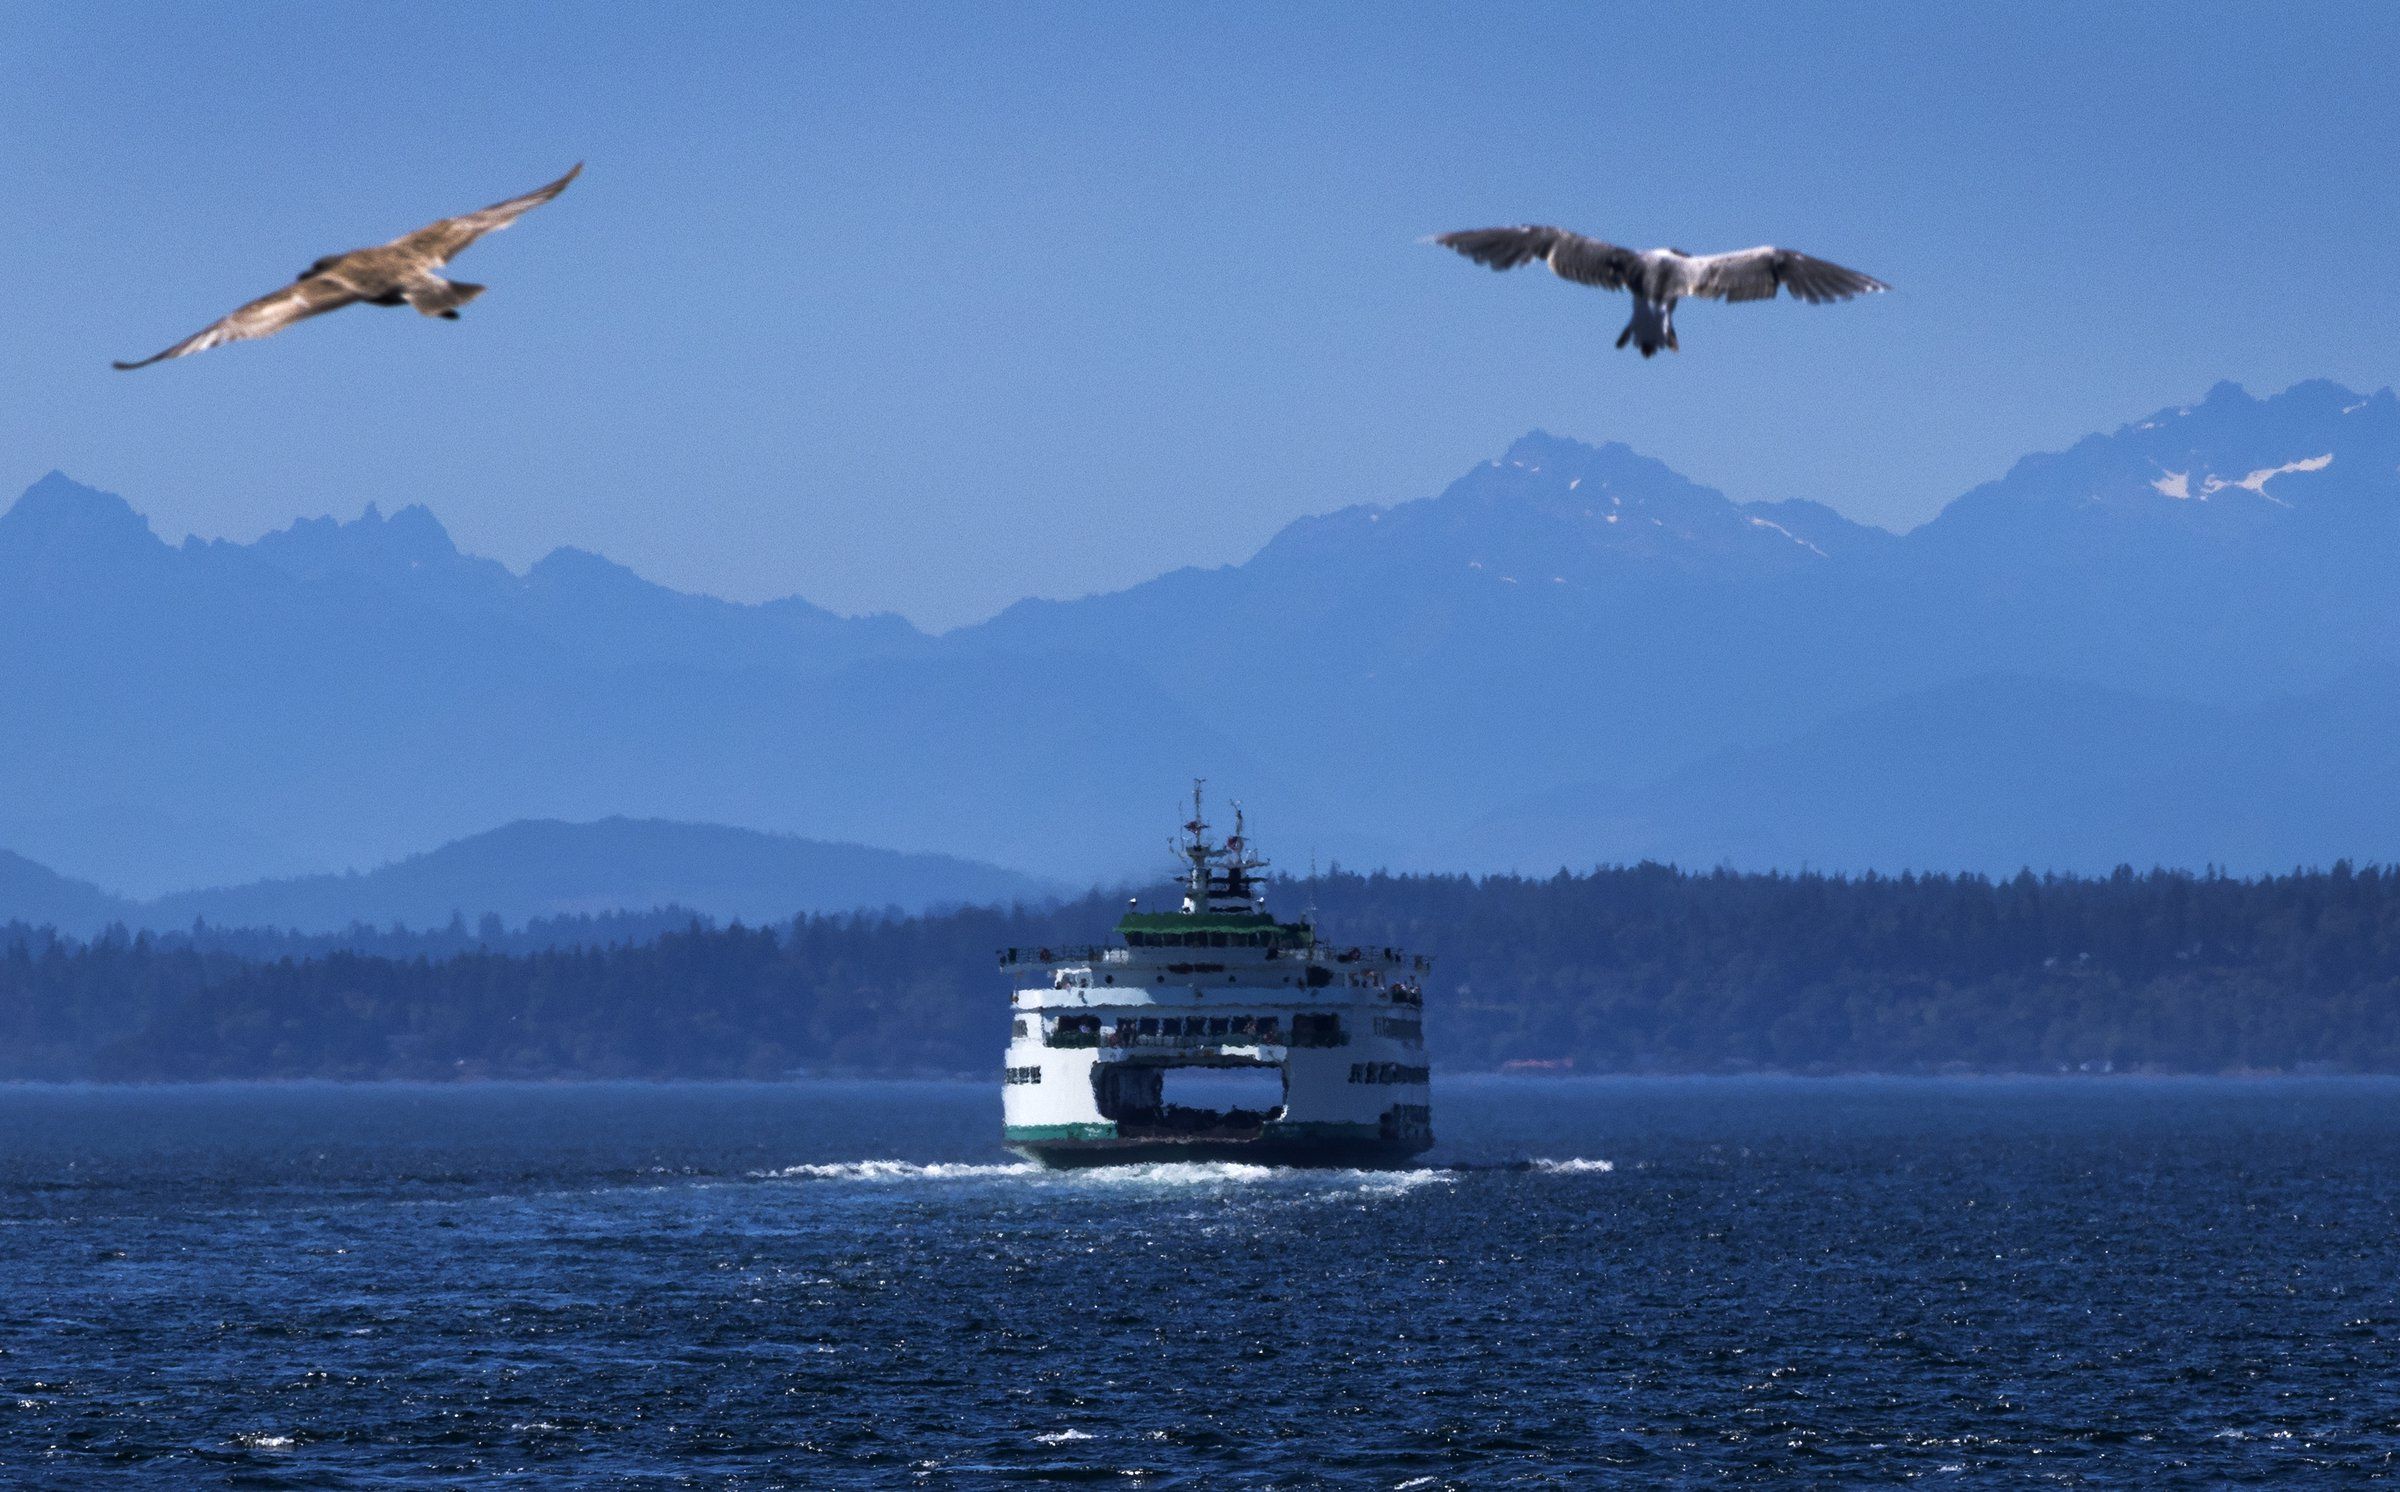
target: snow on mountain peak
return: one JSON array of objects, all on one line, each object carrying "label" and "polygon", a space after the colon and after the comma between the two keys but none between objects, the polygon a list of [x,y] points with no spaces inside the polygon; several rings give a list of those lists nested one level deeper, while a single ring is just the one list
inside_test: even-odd
[{"label": "snow on mountain peak", "polygon": [[2331,464],[2334,456],[2329,452],[2318,456],[2289,462],[2279,466],[2255,470],[2231,485],[2265,496],[2265,485],[2272,477],[2295,472],[2312,472],[2322,470]]},{"label": "snow on mountain peak", "polygon": [[2277,466],[2254,469],[2239,479],[2230,480],[2212,474],[2204,475],[2197,493],[2191,489],[2191,471],[2169,471],[2151,481],[2150,486],[2161,494],[2179,501],[2204,501],[2217,492],[2228,490],[2245,490],[2280,506],[2291,507],[2290,503],[2266,491],[2266,484],[2273,478],[2287,474],[2322,471],[2332,464],[2333,454],[2329,452],[2318,456],[2290,461]]},{"label": "snow on mountain peak", "polygon": [[1814,543],[1802,538],[1780,524],[1767,519],[1755,516],[1748,516],[1747,521],[1750,526],[1770,530],[1821,557],[1826,557],[1826,551]]}]

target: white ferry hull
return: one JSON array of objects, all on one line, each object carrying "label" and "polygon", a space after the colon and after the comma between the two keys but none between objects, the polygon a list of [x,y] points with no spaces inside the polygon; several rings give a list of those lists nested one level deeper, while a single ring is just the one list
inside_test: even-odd
[{"label": "white ferry hull", "polygon": [[1346,1134],[1301,1133],[1264,1136],[1249,1140],[1139,1140],[1104,1135],[1010,1138],[1007,1149],[1051,1169],[1076,1169],[1114,1165],[1227,1162],[1270,1166],[1356,1169],[1393,1169],[1409,1167],[1432,1140],[1396,1141]]},{"label": "white ferry hull", "polygon": [[[1059,1014],[1018,1017],[1025,1032],[1009,1044],[1004,1089],[1004,1143],[1022,1155],[1055,1166],[1150,1162],[1162,1159],[1245,1159],[1264,1164],[1348,1166],[1397,1164],[1431,1146],[1428,1077],[1420,1045],[1383,1032],[1419,1030],[1415,1016],[1376,1015],[1377,1004],[1319,1001],[1296,1005],[1292,991],[1236,987],[1163,989],[1126,1003],[1102,989],[1073,988],[1068,1006],[1051,1005],[1055,992],[1020,992]],[[1261,1109],[1190,1110],[1166,1103],[1167,1074],[1195,1070],[1216,1073],[1268,1071],[1280,1077],[1280,1101]],[[1231,1028],[1270,1022],[1287,1034],[1297,1019],[1310,1036],[1309,1045],[1262,1044],[1240,1038]]]}]

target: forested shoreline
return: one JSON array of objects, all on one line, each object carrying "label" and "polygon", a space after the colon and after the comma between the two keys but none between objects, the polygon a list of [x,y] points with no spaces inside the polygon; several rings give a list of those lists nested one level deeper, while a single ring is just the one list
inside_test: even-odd
[{"label": "forested shoreline", "polygon": [[[1538,879],[1334,873],[1276,891],[1286,916],[1312,900],[1329,942],[1413,948],[1436,957],[1425,1017],[1436,1070],[1472,1071],[1531,1061],[1591,1072],[2265,1071],[2400,1072],[2400,871],[2345,866],[2259,879],[2160,871],[2095,878],[1698,874],[1649,865]],[[769,927],[718,927],[672,912],[537,925],[316,937],[209,930],[73,941],[25,927],[0,928],[0,1078],[162,1081],[239,1078],[774,1077],[792,1074],[980,1074],[997,1065],[1007,1015],[996,949],[1090,942],[1114,922],[1122,897],[1097,894],[1063,906],[804,919]]]}]

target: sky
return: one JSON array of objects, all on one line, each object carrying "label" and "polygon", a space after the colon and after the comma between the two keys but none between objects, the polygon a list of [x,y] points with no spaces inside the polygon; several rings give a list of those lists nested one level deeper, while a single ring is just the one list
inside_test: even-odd
[{"label": "sky", "polygon": [[[2198,397],[2222,378],[2264,393],[2313,376],[2371,389],[2393,382],[2400,327],[2400,6],[1342,5],[200,6],[0,3],[0,277],[13,303],[0,349],[0,493],[55,469],[128,497],[164,536],[253,537],[302,517],[426,502],[466,548],[522,567],[562,544],[598,551],[676,588],[964,625],[1022,598],[1115,589],[1179,566],[1236,563],[1296,516],[1429,495],[1527,430],[1627,443],[1740,500],[1804,497],[1900,530],[2018,458]],[[1850,305],[1687,305],[1679,357],[1613,352],[1627,302],[1531,271],[1495,276],[1420,240],[1453,228],[1532,221],[1699,252],[1778,242],[1864,269],[1896,291]],[[563,198],[463,254],[452,273],[492,287],[455,325],[366,307],[134,374],[107,365],[158,351],[311,262],[537,186],[581,159],[588,169]]]}]

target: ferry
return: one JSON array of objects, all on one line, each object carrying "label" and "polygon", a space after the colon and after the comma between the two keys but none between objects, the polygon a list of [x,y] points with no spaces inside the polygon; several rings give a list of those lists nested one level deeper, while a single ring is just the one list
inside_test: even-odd
[{"label": "ferry", "polygon": [[1287,923],[1268,912],[1261,860],[1248,843],[1238,802],[1231,835],[1214,842],[1198,784],[1178,848],[1184,863],[1180,909],[1150,912],[1135,904],[1117,921],[1114,944],[1077,948],[1009,948],[999,958],[1013,985],[1003,1084],[1004,1144],[1051,1168],[1166,1161],[1237,1161],[1277,1165],[1386,1167],[1402,1164],[1434,1144],[1422,1015],[1429,958],[1386,947],[1343,946],[1320,937],[1313,911]]}]

